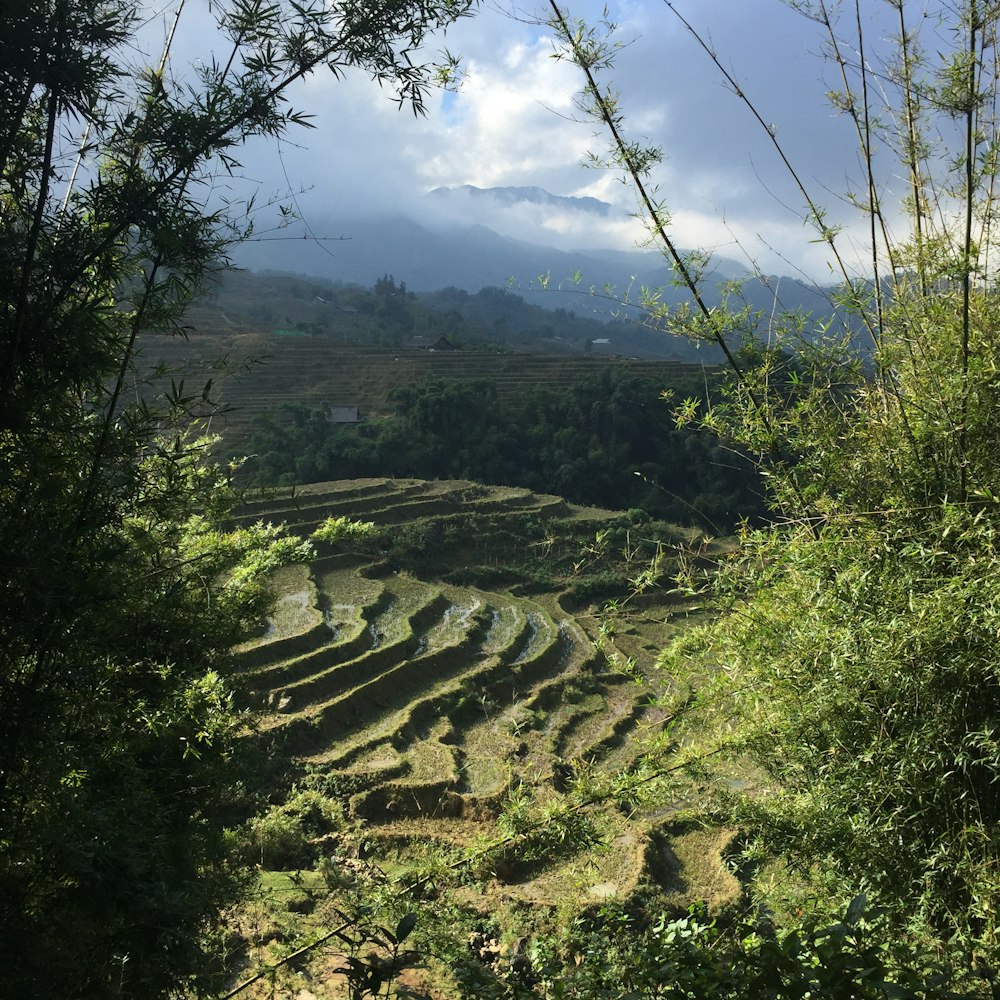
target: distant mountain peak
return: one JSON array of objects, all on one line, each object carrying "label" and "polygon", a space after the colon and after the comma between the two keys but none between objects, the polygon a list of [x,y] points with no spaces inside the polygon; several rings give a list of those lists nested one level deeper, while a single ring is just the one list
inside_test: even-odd
[{"label": "distant mountain peak", "polygon": [[606,216],[614,211],[613,206],[596,198],[556,195],[536,186],[510,186],[482,188],[467,184],[456,187],[438,187],[429,192],[427,196],[445,200],[456,195],[490,200],[498,204],[509,205],[524,203],[543,205],[576,211],[581,211]]}]

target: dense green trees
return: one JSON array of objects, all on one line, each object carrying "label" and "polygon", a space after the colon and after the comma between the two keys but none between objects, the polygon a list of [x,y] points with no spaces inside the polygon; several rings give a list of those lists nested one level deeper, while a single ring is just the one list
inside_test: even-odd
[{"label": "dense green trees", "polygon": [[[253,456],[247,470],[269,483],[292,483],[367,476],[410,476],[426,478],[467,478],[488,483],[522,486],[613,509],[640,508],[659,518],[698,526],[717,533],[730,530],[743,518],[755,519],[763,513],[762,487],[748,462],[735,451],[723,449],[714,435],[677,427],[671,406],[660,397],[664,386],[610,367],[564,391],[532,390],[501,400],[493,383],[432,380],[395,391],[396,415],[356,427],[333,427],[322,412],[290,406],[281,417],[260,419],[248,447]],[[704,387],[691,378],[672,387],[678,396],[703,396]]]},{"label": "dense green trees", "polygon": [[[784,445],[797,458],[770,476],[788,519],[779,527],[746,537],[741,553],[713,585],[727,612],[717,625],[676,651],[681,656],[695,648],[727,668],[705,700],[707,722],[724,704],[731,755],[747,757],[763,770],[770,795],[737,800],[735,811],[754,834],[753,853],[787,858],[807,887],[814,877],[838,894],[866,888],[930,933],[994,960],[998,946],[995,826],[998,806],[1000,687],[996,664],[998,527],[995,369],[1000,315],[992,289],[977,290],[971,297],[976,318],[968,343],[977,360],[962,375],[962,288],[938,286],[932,303],[914,289],[901,289],[885,313],[887,333],[878,358],[894,357],[892,383],[850,369],[841,356],[803,354],[802,373],[783,399],[765,386],[780,386],[787,376],[770,364],[744,378],[737,393],[743,438],[766,446],[780,420]],[[757,421],[748,421],[745,406],[752,393]]]},{"label": "dense green trees", "polygon": [[227,771],[238,726],[225,677],[229,647],[261,620],[268,569],[303,555],[302,545],[263,528],[222,534],[216,526],[232,499],[228,470],[210,468],[186,412],[211,391],[175,385],[158,408],[126,401],[135,339],[140,330],[175,335],[183,309],[244,223],[206,200],[214,172],[235,169],[234,153],[250,135],[276,135],[303,119],[286,101],[289,87],[316,67],[362,68],[418,107],[432,70],[414,56],[428,30],[465,12],[466,3],[270,4],[244,0],[215,6],[223,57],[207,56],[184,84],[167,72],[167,50],[157,67],[131,63],[141,10],[126,0],[25,0],[0,7],[0,991],[5,996],[155,996],[198,988],[219,973],[204,935],[242,879],[223,857],[223,823],[234,780]]}]

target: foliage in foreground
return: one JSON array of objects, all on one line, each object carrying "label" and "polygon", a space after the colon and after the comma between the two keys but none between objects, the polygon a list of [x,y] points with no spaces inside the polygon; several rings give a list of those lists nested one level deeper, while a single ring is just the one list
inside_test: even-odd
[{"label": "foliage in foreground", "polygon": [[557,911],[504,904],[488,911],[468,899],[469,879],[506,856],[520,859],[593,849],[593,825],[579,811],[580,799],[547,809],[544,822],[507,824],[491,841],[444,855],[432,850],[391,877],[371,862],[367,877],[341,872],[336,859],[322,859],[310,876],[294,875],[296,884],[305,888],[311,905],[287,904],[312,915],[302,925],[303,945],[292,934],[280,960],[256,976],[278,976],[283,989],[293,993],[301,982],[286,966],[306,953],[347,955],[340,968],[349,998],[411,996],[412,974],[400,982],[404,970],[416,970],[418,982],[432,982],[446,996],[485,1000],[637,1000],[641,998],[803,1000],[807,997],[864,1000],[936,1000],[989,995],[983,976],[964,971],[954,952],[928,948],[919,938],[901,934],[891,915],[859,894],[839,913],[826,914],[824,901],[814,912],[787,917],[779,923],[750,906],[712,918],[703,904],[693,904],[686,912],[660,909],[654,894],[581,910],[578,901],[563,900]]},{"label": "foliage in foreground", "polygon": [[[959,983],[946,959],[916,943],[900,940],[882,909],[868,908],[865,896],[857,896],[843,913],[823,919],[807,917],[778,930],[767,920],[750,920],[722,927],[697,904],[686,914],[637,915],[614,905],[579,916],[560,929],[536,935],[510,957],[480,966],[457,953],[449,958],[459,997],[522,1000],[707,1000],[806,1000],[948,1000],[975,995],[977,985],[971,978]],[[398,970],[371,957],[365,968],[384,975]],[[419,928],[423,918],[419,908],[411,913]],[[375,995],[358,989],[351,997]]]},{"label": "foliage in foreground", "polygon": [[553,951],[554,941],[540,940],[531,952],[535,988],[524,993],[552,1000],[587,1000],[657,998],[732,1000],[799,1000],[804,997],[867,1000],[912,1000],[952,996],[949,971],[933,954],[895,940],[878,909],[865,914],[866,897],[858,896],[841,917],[822,922],[811,918],[781,932],[766,924],[747,924],[721,929],[696,906],[685,918],[661,915],[642,928],[625,912],[606,909],[593,918],[578,918]]},{"label": "foliage in foreground", "polygon": [[211,399],[211,385],[193,391],[178,380],[156,408],[133,400],[133,349],[139,332],[179,336],[181,315],[231,241],[250,228],[246,216],[209,200],[216,172],[237,173],[233,152],[252,136],[276,136],[303,120],[287,103],[286,90],[315,68],[361,68],[418,109],[433,70],[414,57],[428,32],[467,11],[464,2],[298,4],[237,0],[212,7],[225,57],[204,56],[189,77],[169,73],[169,41],[158,66],[134,65],[140,10],[128,0],[28,0],[0,8],[0,995],[153,997],[202,990],[222,975],[209,932],[245,882],[246,871],[226,857],[224,831],[239,793],[233,750],[241,723],[230,698],[229,649],[261,622],[268,571],[306,556],[309,547],[262,526],[224,533],[217,527],[233,501],[230,469],[213,469],[204,459],[209,446],[190,437],[190,413]]},{"label": "foliage in foreground", "polygon": [[[916,927],[931,940],[959,944],[970,962],[995,966],[1000,949],[1000,848],[996,835],[1000,765],[1000,686],[996,658],[1000,502],[997,375],[1000,370],[1000,295],[995,264],[998,10],[994,5],[962,0],[931,26],[921,5],[901,0],[879,7],[879,29],[894,35],[884,63],[872,54],[872,35],[858,5],[839,19],[840,4],[811,0],[791,4],[817,24],[841,89],[832,97],[861,153],[862,180],[847,201],[860,210],[871,242],[858,270],[842,254],[837,227],[791,166],[794,156],[705,37],[669,2],[667,6],[762,127],[762,141],[783,158],[803,214],[841,279],[835,323],[810,332],[796,316],[764,317],[749,309],[709,309],[698,285],[704,259],[678,252],[650,177],[662,154],[627,140],[616,92],[597,79],[612,62],[616,46],[602,31],[571,20],[551,1],[562,56],[578,64],[587,81],[582,104],[611,134],[610,161],[634,182],[650,233],[691,298],[688,310],[671,310],[649,297],[650,312],[665,328],[715,343],[726,352],[732,369],[727,402],[700,415],[704,424],[746,448],[766,476],[774,499],[775,526],[750,535],[713,588],[724,611],[717,624],[672,650],[670,661],[683,666],[692,652],[716,669],[716,682],[700,692],[701,724],[728,753],[730,771],[718,774],[718,807],[754,832],[753,859],[764,876],[780,858],[802,892],[842,898],[860,885],[892,908],[898,927]],[[895,169],[913,227],[901,240],[885,179]],[[748,361],[735,348],[767,333],[770,347]],[[733,763],[755,775],[747,795],[732,791]]]},{"label": "foliage in foreground", "polygon": [[[240,776],[234,752],[242,720],[233,707],[228,674],[228,648],[259,622],[267,601],[266,575],[274,567],[307,557],[307,546],[262,526],[223,535],[208,520],[224,511],[229,490],[201,465],[199,449],[185,448],[136,461],[141,494],[123,492],[108,509],[115,520],[92,529],[68,550],[48,552],[49,537],[22,537],[7,553],[7,563],[24,560],[5,588],[5,611],[22,615],[4,621],[4,725],[1,738],[3,839],[0,847],[1,981],[17,995],[39,995],[46,983],[68,995],[133,989],[150,996],[206,969],[198,933],[217,919],[218,905],[241,891],[245,873],[228,862],[222,833]],[[55,489],[54,477],[80,460],[69,455],[58,465],[51,453],[30,488]],[[205,512],[179,520],[177,513],[181,499]],[[20,529],[32,528],[37,509],[23,510]]]},{"label": "foliage in foreground", "polygon": [[[880,387],[860,381],[841,408],[813,400],[810,422],[798,421],[796,446],[804,457],[782,487],[810,499],[799,520],[762,533],[747,534],[740,553],[713,584],[728,611],[715,626],[681,644],[674,655],[697,651],[726,666],[716,684],[702,693],[708,724],[730,726],[731,755],[750,757],[764,771],[767,795],[744,798],[734,807],[742,822],[760,832],[756,848],[784,856],[803,874],[818,865],[846,889],[857,884],[924,924],[935,937],[959,937],[969,948],[996,955],[1000,888],[995,830],[998,817],[1000,683],[995,652],[999,624],[1000,504],[994,494],[999,457],[994,432],[994,375],[983,371],[968,396],[931,401],[922,373],[901,370],[896,387],[900,405],[887,408]],[[974,344],[994,358],[999,303],[984,295],[978,301],[983,321]],[[962,404],[967,445],[959,452],[951,422]],[[831,367],[825,363],[810,374],[825,379]],[[950,331],[942,322],[932,337],[946,339]]]}]

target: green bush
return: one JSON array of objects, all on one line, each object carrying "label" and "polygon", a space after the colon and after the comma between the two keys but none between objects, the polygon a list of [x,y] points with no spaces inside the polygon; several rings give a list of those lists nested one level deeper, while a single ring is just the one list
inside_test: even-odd
[{"label": "green bush", "polygon": [[379,530],[374,522],[357,521],[345,516],[339,517],[328,517],[310,536],[313,541],[331,543],[351,539],[363,539],[374,540],[379,535]]},{"label": "green bush", "polygon": [[272,807],[263,814],[251,820],[238,837],[239,851],[248,862],[257,864],[266,869],[282,871],[310,867],[317,858],[317,840],[327,834],[343,828],[344,822],[343,806],[338,802],[313,789],[302,789],[294,791],[284,804]]},{"label": "green bush", "polygon": [[802,1000],[806,997],[833,1000],[910,1000],[955,997],[950,969],[930,952],[897,940],[878,909],[865,914],[865,897],[856,897],[844,915],[827,920],[806,919],[798,926],[777,932],[765,922],[721,929],[697,906],[682,918],[662,914],[647,924],[621,909],[605,908],[594,917],[580,917],[564,933],[535,941],[529,951],[534,989],[521,995],[544,997],[549,1000],[667,997],[679,1000]]}]

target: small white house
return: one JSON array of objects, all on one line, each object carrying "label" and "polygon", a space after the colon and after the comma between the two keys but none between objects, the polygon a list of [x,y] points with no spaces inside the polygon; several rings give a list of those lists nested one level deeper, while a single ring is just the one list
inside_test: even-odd
[{"label": "small white house", "polygon": [[336,405],[330,404],[327,409],[327,418],[331,423],[340,424],[356,423],[360,422],[359,407],[356,405]]}]

